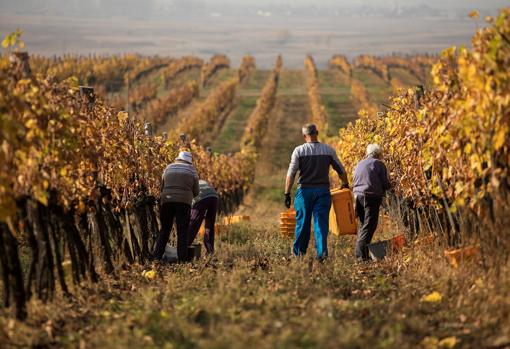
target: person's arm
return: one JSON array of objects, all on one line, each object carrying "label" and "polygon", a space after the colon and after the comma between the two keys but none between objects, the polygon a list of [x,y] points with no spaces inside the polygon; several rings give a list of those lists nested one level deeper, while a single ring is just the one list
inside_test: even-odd
[{"label": "person's arm", "polygon": [[199,181],[198,176],[194,176],[193,181],[193,196],[194,198],[198,196],[200,192],[199,189]]},{"label": "person's arm", "polygon": [[331,164],[333,168],[337,173],[342,182],[342,188],[347,187],[347,189],[349,185],[348,183],[348,179],[347,174],[344,167],[338,158],[338,157],[334,149],[331,158]]},{"label": "person's arm", "polygon": [[285,190],[285,194],[290,194],[291,190],[295,180],[295,177],[286,176]]},{"label": "person's arm", "polygon": [[299,157],[297,151],[297,149],[295,149],[292,154],[291,159],[288,170],[285,185],[285,195],[290,194],[292,187],[294,183],[296,174],[299,168]]}]

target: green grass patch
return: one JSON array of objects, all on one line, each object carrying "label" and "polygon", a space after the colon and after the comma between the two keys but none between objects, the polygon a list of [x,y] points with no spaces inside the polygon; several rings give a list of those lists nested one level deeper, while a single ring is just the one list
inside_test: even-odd
[{"label": "green grass patch", "polygon": [[369,96],[370,101],[374,103],[380,107],[381,103],[387,103],[388,98],[391,96],[392,92],[391,86],[377,75],[369,69],[359,68],[355,68],[353,71],[353,78],[361,81],[364,85],[366,89]]},{"label": "green grass patch", "polygon": [[398,79],[407,87],[412,87],[419,84],[422,84],[416,76],[412,74],[409,70],[402,68],[389,68],[390,76]]},{"label": "green grass patch", "polygon": [[244,132],[247,120],[256,105],[257,97],[245,97],[240,100],[237,106],[228,117],[220,133],[212,145],[213,151],[223,153],[239,151],[241,138]]}]

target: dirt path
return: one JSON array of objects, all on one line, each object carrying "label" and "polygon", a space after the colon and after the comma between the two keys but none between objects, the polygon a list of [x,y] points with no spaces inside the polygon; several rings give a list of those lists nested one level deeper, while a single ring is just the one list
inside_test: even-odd
[{"label": "dirt path", "polygon": [[262,144],[260,154],[255,173],[255,181],[240,212],[259,217],[263,216],[269,219],[277,219],[277,215],[283,208],[283,194],[285,177],[291,154],[294,148],[302,142],[300,128],[308,119],[310,114],[305,84],[301,84],[304,78],[303,71],[292,70],[283,70],[281,74],[277,100],[268,128],[268,132]]}]

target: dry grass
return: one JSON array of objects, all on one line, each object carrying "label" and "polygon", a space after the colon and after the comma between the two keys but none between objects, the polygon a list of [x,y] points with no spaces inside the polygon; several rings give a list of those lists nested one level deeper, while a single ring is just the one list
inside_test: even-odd
[{"label": "dry grass", "polygon": [[[351,348],[393,348],[440,347],[438,343],[442,338],[456,336],[456,348],[503,347],[510,345],[510,305],[508,268],[497,276],[484,272],[477,265],[465,265],[458,269],[450,268],[438,247],[428,246],[394,255],[382,262],[358,265],[353,260],[353,238],[330,238],[332,257],[324,264],[318,264],[313,258],[313,245],[305,259],[290,258],[290,241],[278,238],[276,224],[261,225],[237,225],[219,240],[217,254],[211,259],[203,259],[193,264],[159,267],[156,279],[148,280],[141,276],[142,267],[136,266],[128,271],[120,271],[118,276],[98,285],[87,285],[71,300],[60,299],[47,305],[31,303],[29,322],[23,324],[7,319],[5,312],[0,318],[0,342],[7,346],[110,348],[219,348],[232,347],[329,348],[345,346]],[[440,303],[425,303],[421,298],[433,291],[439,291],[443,297]]]}]

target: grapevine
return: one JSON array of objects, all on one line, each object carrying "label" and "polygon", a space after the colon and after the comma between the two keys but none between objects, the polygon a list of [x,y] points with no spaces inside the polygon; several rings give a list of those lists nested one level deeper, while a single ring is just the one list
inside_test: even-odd
[{"label": "grapevine", "polygon": [[204,101],[200,102],[189,114],[180,119],[175,130],[169,130],[169,133],[178,134],[184,133],[188,135],[193,139],[199,140],[218,131],[223,123],[224,118],[233,107],[235,102],[237,89],[239,82],[238,77],[236,76],[220,83],[216,88],[214,88]]},{"label": "grapevine", "polygon": [[175,79],[177,75],[181,73],[190,69],[202,67],[203,61],[197,57],[191,56],[186,56],[179,59],[172,61],[162,73],[164,77],[167,86]]},{"label": "grapevine", "polygon": [[221,69],[230,67],[230,60],[224,55],[220,55],[218,54],[211,57],[210,61],[202,66],[201,73],[201,78],[202,86],[205,87],[216,72]]},{"label": "grapevine", "polygon": [[320,94],[318,78],[317,73],[317,69],[314,62],[313,58],[308,54],[305,59],[305,69],[307,78],[308,94],[310,103],[311,113],[311,121],[316,124],[319,130],[323,130],[324,134],[327,134],[328,122],[328,116],[325,108],[322,102]]},{"label": "grapevine", "polygon": [[368,143],[375,142],[381,144],[385,150],[385,159],[394,182],[395,195],[419,216],[423,227],[446,233],[449,243],[458,244],[471,238],[461,227],[473,219],[484,227],[480,236],[485,244],[492,244],[504,223],[507,212],[510,183],[510,75],[508,69],[510,62],[510,45],[503,39],[510,36],[510,9],[504,9],[490,27],[478,31],[472,39],[472,49],[462,48],[451,48],[443,52],[439,60],[432,68],[433,87],[423,95],[414,89],[404,90],[390,99],[389,108],[383,118],[363,118],[341,131],[337,148],[345,165],[352,171],[355,164],[363,155],[363,150]]},{"label": "grapevine", "polygon": [[[178,145],[158,137],[144,135],[141,123],[124,112],[116,113],[88,90],[80,90],[73,79],[61,82],[39,76],[27,75],[22,63],[15,60],[11,64],[4,56],[0,61],[0,141],[2,148],[0,155],[0,228],[2,232],[2,252],[9,257],[2,261],[5,303],[15,302],[19,319],[26,316],[25,301],[34,295],[45,301],[53,297],[59,284],[62,293],[70,293],[62,268],[62,247],[69,251],[71,261],[73,281],[77,284],[85,278],[96,282],[102,272],[113,273],[124,262],[145,261],[158,230],[155,208],[155,197],[159,195],[160,176],[166,165],[174,160],[178,150]],[[235,209],[250,179],[251,173],[245,172],[244,157],[212,156],[196,144],[190,149],[195,155],[195,162],[201,176],[221,187],[219,191],[224,211]],[[17,237],[27,239],[33,257],[27,275],[20,272],[17,250]]]},{"label": "grapevine", "polygon": [[241,148],[243,152],[255,151],[260,145],[265,133],[271,112],[275,104],[280,72],[282,64],[281,56],[278,56],[273,70],[266,82],[257,101],[256,106],[250,115],[243,135],[241,141]]},{"label": "grapevine", "polygon": [[340,69],[347,77],[351,77],[352,75],[352,71],[351,66],[349,62],[345,56],[341,55],[335,55],[330,59],[329,64],[332,68],[333,67]]},{"label": "grapevine", "polygon": [[246,79],[248,77],[249,77],[252,72],[252,71],[256,69],[255,58],[250,55],[246,55],[248,56],[244,56],[242,60],[241,65],[238,71],[238,75],[239,83],[243,83]]}]

